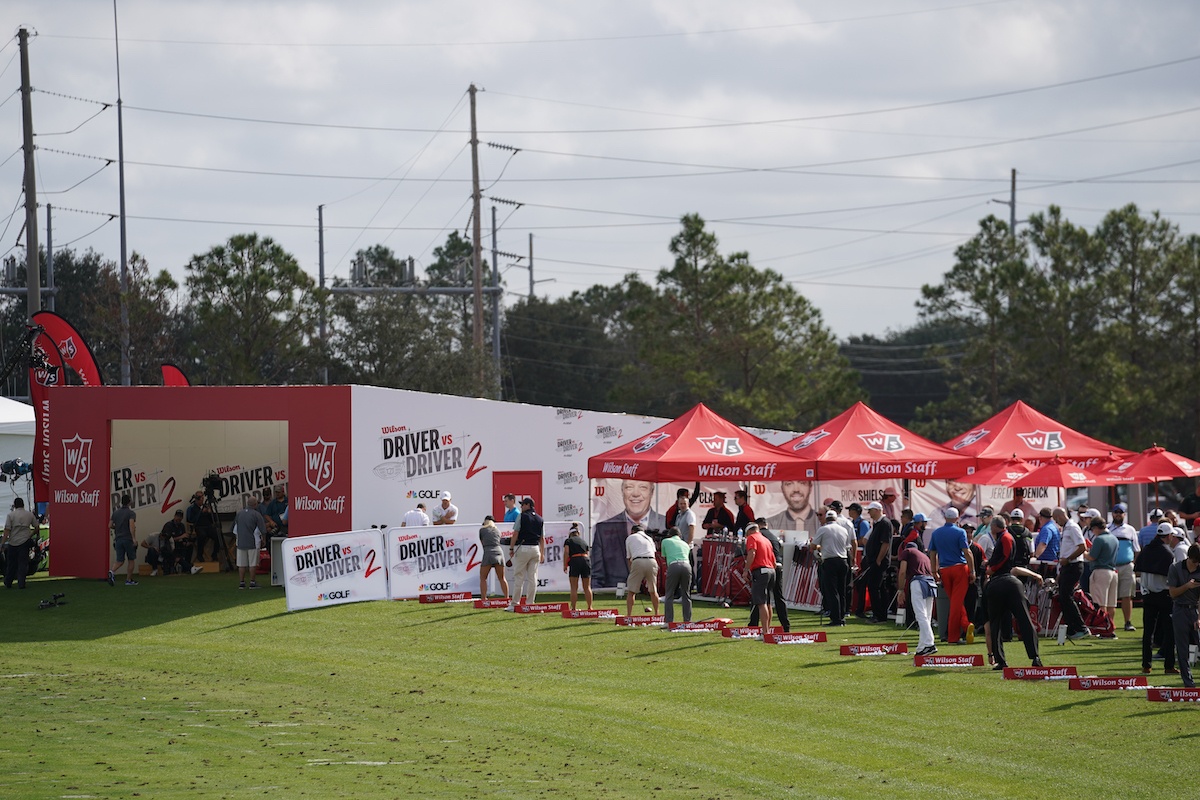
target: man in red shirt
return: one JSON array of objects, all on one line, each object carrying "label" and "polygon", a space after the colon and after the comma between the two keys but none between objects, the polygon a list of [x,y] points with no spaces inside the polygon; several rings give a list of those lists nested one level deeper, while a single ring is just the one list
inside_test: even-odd
[{"label": "man in red shirt", "polygon": [[751,586],[751,602],[757,606],[760,623],[764,629],[771,626],[771,608],[770,604],[776,575],[775,571],[776,561],[774,551],[769,541],[761,533],[757,523],[751,523],[745,530],[746,535],[745,544],[746,551],[745,560],[747,579]]},{"label": "man in red shirt", "polygon": [[735,491],[734,496],[735,504],[738,509],[735,521],[735,525],[736,529],[744,531],[751,524],[755,522],[757,518],[752,508],[748,502],[748,496],[746,491],[740,489]]}]

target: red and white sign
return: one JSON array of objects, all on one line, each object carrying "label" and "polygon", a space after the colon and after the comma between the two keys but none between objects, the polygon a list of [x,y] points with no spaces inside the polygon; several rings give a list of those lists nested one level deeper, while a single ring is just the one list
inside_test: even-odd
[{"label": "red and white sign", "polygon": [[806,632],[768,633],[763,635],[763,641],[767,644],[789,645],[794,644],[808,644],[825,643],[828,637],[824,631],[817,632]]},{"label": "red and white sign", "polygon": [[1147,688],[1147,700],[1155,702],[1200,702],[1200,689],[1196,688]]},{"label": "red and white sign", "polygon": [[441,604],[448,603],[467,602],[472,600],[473,596],[470,592],[442,592],[440,593],[430,593],[418,595],[418,601],[422,604]]},{"label": "red and white sign", "polygon": [[1062,666],[1060,667],[1005,667],[1003,674],[1004,679],[1009,680],[1064,680],[1078,676],[1075,666]]},{"label": "red and white sign", "polygon": [[1069,689],[1074,690],[1116,690],[1142,688],[1149,686],[1146,676],[1138,676],[1106,677],[1078,677],[1069,679]]},{"label": "red and white sign", "polygon": [[847,656],[876,656],[892,654],[908,654],[908,648],[907,643],[898,642],[894,643],[867,644],[857,645],[841,645],[840,650],[840,655]]},{"label": "red and white sign", "polygon": [[514,607],[514,612],[518,614],[535,614],[556,613],[561,614],[562,610],[569,609],[569,604],[564,602],[554,603],[546,602],[548,603],[535,603],[531,604],[523,603],[519,604]]},{"label": "red and white sign", "polygon": [[508,604],[508,600],[503,598],[494,598],[485,600],[475,599],[473,606],[477,609],[501,609],[506,608]]},{"label": "red and white sign", "polygon": [[718,631],[724,628],[720,620],[709,620],[701,622],[673,622],[668,624],[668,630],[672,632],[709,632]]},{"label": "red and white sign", "polygon": [[283,571],[287,607],[289,611],[387,598],[387,576],[383,564],[383,540],[380,530],[365,530],[285,539],[282,545]]},{"label": "red and white sign", "polygon": [[782,627],[772,626],[765,629],[759,626],[749,626],[731,627],[727,626],[722,629],[722,634],[725,638],[738,639],[762,640],[765,633],[773,634],[778,633],[784,633]]},{"label": "red and white sign", "polygon": [[979,667],[983,666],[983,655],[978,654],[970,655],[942,655],[914,656],[914,666],[930,668],[952,668]]},{"label": "red and white sign", "polygon": [[633,616],[619,616],[614,619],[615,624],[619,626],[632,627],[661,626],[665,623],[663,615],[635,615]]},{"label": "red and white sign", "polygon": [[566,619],[613,619],[621,615],[617,609],[598,609],[588,610],[584,609],[574,610],[567,608],[562,611],[562,617]]}]

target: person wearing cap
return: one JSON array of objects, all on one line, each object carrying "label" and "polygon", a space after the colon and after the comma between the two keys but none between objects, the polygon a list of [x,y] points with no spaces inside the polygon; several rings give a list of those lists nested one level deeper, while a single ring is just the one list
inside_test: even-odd
[{"label": "person wearing cap", "polygon": [[441,500],[440,505],[434,506],[430,515],[431,519],[433,525],[452,525],[457,523],[458,508],[451,503],[451,493],[448,491],[443,491],[440,496]]},{"label": "person wearing cap", "polygon": [[813,547],[821,559],[822,566],[820,591],[828,606],[830,626],[844,626],[845,608],[845,588],[851,564],[857,552],[857,542],[852,532],[846,527],[838,523],[838,515],[831,509],[825,513],[825,524],[819,528],[812,542]]},{"label": "person wearing cap", "polygon": [[647,530],[660,530],[666,527],[664,515],[652,509],[655,485],[651,482],[624,478],[620,484],[623,509],[615,515],[596,524],[592,536],[590,558],[593,571],[592,584],[594,588],[612,588],[627,580],[628,573],[627,560],[625,556],[625,541],[635,525],[640,525]]},{"label": "person wearing cap", "polygon": [[1167,541],[1172,550],[1175,562],[1178,563],[1184,560],[1189,546],[1185,530],[1181,527],[1170,525],[1171,530],[1170,535]]},{"label": "person wearing cap", "polygon": [[1169,543],[1173,533],[1172,525],[1162,523],[1156,529],[1156,536],[1140,550],[1134,562],[1134,571],[1141,580],[1143,609],[1142,672],[1149,675],[1152,671],[1153,654],[1156,641],[1160,642],[1165,674],[1176,674],[1174,638],[1171,616],[1173,601],[1168,590],[1167,577],[1171,567],[1175,563],[1174,554]]},{"label": "person wearing cap", "polygon": [[401,523],[401,527],[414,527],[429,526],[431,523],[425,507],[424,503],[418,503],[416,507],[406,513]]},{"label": "person wearing cap", "polygon": [[1200,519],[1200,477],[1196,481],[1194,491],[1183,499],[1180,504],[1179,513],[1185,527],[1194,527]]},{"label": "person wearing cap", "polygon": [[1076,511],[1077,522],[1085,532],[1085,537],[1087,534],[1087,528],[1089,524],[1088,520],[1091,518],[1091,510],[1087,502],[1083,501],[1078,504]]},{"label": "person wearing cap", "polygon": [[[1061,538],[1061,527],[1055,522],[1053,510],[1047,506],[1038,511],[1038,533],[1034,543],[1034,557],[1043,562],[1050,563],[1056,562],[1059,557]],[[1065,521],[1065,511],[1063,515]]]},{"label": "person wearing cap", "polygon": [[1189,660],[1189,648],[1200,626],[1200,545],[1191,544],[1184,561],[1174,563],[1169,569],[1167,579],[1168,590],[1173,602],[1171,615],[1176,652],[1176,660],[1184,686],[1190,688],[1195,686]]},{"label": "person wearing cap", "polygon": [[[872,615],[867,621],[875,623],[886,623],[889,607],[888,599],[884,597],[883,584],[888,562],[894,529],[890,520],[885,516],[882,504],[876,500],[867,506],[867,512],[872,522],[871,532],[868,538],[856,584],[856,608],[865,610],[865,597],[862,592],[869,593]],[[866,614],[859,612],[858,616],[865,618]]]},{"label": "person wearing cap", "polygon": [[481,553],[480,570],[480,600],[486,600],[488,596],[488,577],[490,573],[495,572],[505,598],[509,600],[509,589],[505,574],[505,559],[501,542],[501,534],[495,523],[493,515],[486,515],[479,531],[479,536]]},{"label": "person wearing cap", "polygon": [[1112,507],[1112,522],[1109,526],[1109,530],[1117,540],[1118,544],[1117,556],[1115,561],[1117,577],[1117,596],[1124,620],[1124,631],[1136,631],[1132,621],[1132,609],[1135,584],[1133,563],[1140,549],[1137,531],[1126,522],[1126,503],[1118,503]]},{"label": "person wearing cap", "polygon": [[536,513],[533,498],[526,497],[521,500],[521,514],[514,526],[509,552],[509,559],[513,562],[514,576],[513,589],[508,610],[512,610],[524,595],[526,604],[533,604],[536,597],[538,565],[545,562],[544,525],[543,518]]},{"label": "person wearing cap", "polygon": [[991,533],[991,523],[994,516],[994,510],[989,506],[985,506],[980,510],[979,517],[979,524],[972,542],[977,545],[984,554],[985,559],[990,557],[995,545],[995,541]]},{"label": "person wearing cap", "polygon": [[751,523],[746,532],[745,576],[751,587],[751,602],[758,609],[760,623],[764,629],[771,626],[771,608],[770,604],[776,575],[776,561],[775,554],[770,542],[761,532],[757,523]]},{"label": "person wearing cap", "polygon": [[[790,622],[787,605],[783,593],[783,544],[777,534],[766,525],[766,520],[761,517],[753,521],[758,527],[761,534],[770,544],[775,557],[775,578],[772,588],[772,595],[776,622],[786,632],[790,632]],[[752,606],[749,626],[756,626],[759,621],[759,612],[757,606]]]},{"label": "person wearing cap", "polygon": [[884,516],[891,520],[896,520],[895,504],[898,494],[895,488],[889,486],[884,488],[881,493],[879,502],[880,502]]},{"label": "person wearing cap", "polygon": [[[1074,592],[1078,585],[1083,572],[1086,545],[1082,531],[1074,521],[1070,520],[1065,509],[1061,507],[1055,507],[1052,511],[1053,522],[1061,529],[1061,538],[1058,562],[1058,601],[1067,630],[1067,638],[1072,641],[1087,638],[1091,635],[1084,621],[1074,597]],[[1043,556],[1038,556],[1042,561],[1048,560]]]},{"label": "person wearing cap", "polygon": [[634,525],[633,529],[625,541],[628,576],[626,592],[627,608],[627,616],[632,616],[635,597],[644,581],[648,593],[651,597],[653,606],[653,614],[657,616],[659,611],[659,598],[657,584],[658,566],[654,541],[645,531],[641,525]]},{"label": "person wearing cap", "polygon": [[[564,557],[563,571],[568,574],[570,589],[570,609],[576,611],[579,585],[582,581],[587,610],[593,610],[593,594],[591,586],[591,569],[588,544],[582,538],[579,523],[573,522],[564,545]],[[688,602],[690,619],[690,598]]]},{"label": "person wearing cap", "polygon": [[912,514],[911,510],[906,509],[911,516],[911,520],[908,531],[903,537],[900,546],[902,550],[906,544],[913,543],[923,552],[927,552],[928,546],[928,536],[926,532],[928,521],[927,517],[922,513]]},{"label": "person wearing cap", "polygon": [[519,518],[520,512],[517,506],[515,494],[507,493],[502,498],[505,511],[502,522],[507,523],[513,523]]},{"label": "person wearing cap", "polygon": [[937,592],[936,583],[930,558],[918,548],[914,541],[901,546],[898,558],[899,567],[897,597],[899,602],[911,609],[918,626],[919,636],[918,645],[915,655],[922,656],[937,654],[937,649],[931,622],[933,607]]},{"label": "person wearing cap", "polygon": [[1088,520],[1093,540],[1084,558],[1092,565],[1089,592],[1095,605],[1106,608],[1115,621],[1117,601],[1117,583],[1116,560],[1119,544],[1115,536],[1109,531],[1103,518],[1089,515]]},{"label": "person wearing cap", "polygon": [[929,555],[933,575],[941,581],[949,599],[949,611],[947,639],[950,644],[962,644],[964,636],[974,635],[964,603],[968,588],[975,578],[975,566],[965,530],[957,525],[958,509],[952,506],[945,510],[946,524],[934,530],[930,536]]},{"label": "person wearing cap", "polygon": [[1137,539],[1140,549],[1145,547],[1156,537],[1159,526],[1163,519],[1164,515],[1163,510],[1156,508],[1150,511],[1148,515],[1149,523],[1138,531]]}]

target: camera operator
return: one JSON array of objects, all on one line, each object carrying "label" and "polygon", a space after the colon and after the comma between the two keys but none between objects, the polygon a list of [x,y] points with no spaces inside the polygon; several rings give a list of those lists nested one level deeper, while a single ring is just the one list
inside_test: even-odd
[{"label": "camera operator", "polygon": [[6,518],[3,534],[3,542],[5,553],[4,587],[10,589],[15,579],[19,589],[25,589],[29,562],[29,542],[38,526],[33,514],[24,508],[23,498],[18,497],[13,500],[13,507]]}]

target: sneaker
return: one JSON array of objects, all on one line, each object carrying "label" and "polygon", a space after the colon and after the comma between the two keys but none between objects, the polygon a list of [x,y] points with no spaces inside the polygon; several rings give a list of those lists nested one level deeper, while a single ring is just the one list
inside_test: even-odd
[{"label": "sneaker", "polygon": [[514,606],[514,605],[510,603],[506,607],[505,605],[504,611],[509,612],[514,612],[515,607]]},{"label": "sneaker", "polygon": [[926,656],[935,654],[939,651],[935,645],[930,645],[930,646],[917,650],[916,655],[919,656]]},{"label": "sneaker", "polygon": [[1068,634],[1066,638],[1071,641],[1078,641],[1078,640],[1090,638],[1091,634],[1087,630],[1082,630],[1074,633]]},{"label": "sneaker", "polygon": [[1044,666],[1040,658],[1034,658],[1031,663],[1031,667],[1042,667]]},{"label": "sneaker", "polygon": [[1006,665],[1001,663],[997,663],[992,667],[992,671],[1003,671],[1006,667]]},{"label": "sneaker", "polygon": [[251,589],[256,589],[260,588],[258,584],[256,582],[252,581],[251,581],[248,588]]},{"label": "sneaker", "polygon": [[197,565],[193,565],[191,569],[191,574],[194,575],[199,573],[203,571],[203,568]]},{"label": "sneaker", "polygon": [[1099,635],[1099,638],[1107,640],[1116,640],[1118,637],[1113,633],[1111,634],[1103,634]]},{"label": "sneaker", "polygon": [[127,580],[125,583],[126,586],[137,586],[139,582],[132,580]]},{"label": "sneaker", "polygon": [[1164,669],[1164,674],[1171,675],[1176,675],[1180,674],[1179,669],[1175,668]]},{"label": "sneaker", "polygon": [[1133,632],[1137,630],[1135,626],[1131,623],[1125,623],[1124,630],[1128,632]]},{"label": "sneaker", "polygon": [[115,586],[115,577],[113,571],[109,570],[107,574],[107,581],[110,586]]},{"label": "sneaker", "polygon": [[1148,666],[1144,666],[1146,667],[1142,667],[1142,673],[1145,674],[1151,674],[1152,672],[1152,668]]},{"label": "sneaker", "polygon": [[158,569],[156,568],[151,570],[150,576],[157,576],[158,574]]},{"label": "sneaker", "polygon": [[246,589],[246,585],[244,582],[240,582],[238,586],[238,589]]}]

